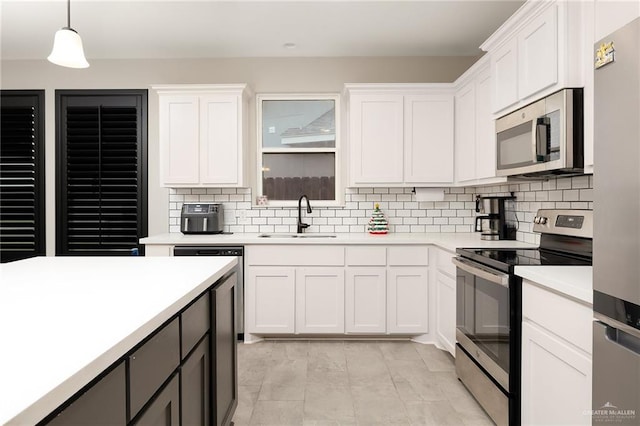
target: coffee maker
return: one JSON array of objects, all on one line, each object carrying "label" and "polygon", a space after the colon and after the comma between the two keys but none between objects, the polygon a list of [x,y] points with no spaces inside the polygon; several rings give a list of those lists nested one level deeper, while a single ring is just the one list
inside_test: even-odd
[{"label": "coffee maker", "polygon": [[487,196],[485,197],[477,195],[476,198],[476,212],[484,214],[475,217],[475,232],[481,232],[481,240],[515,240],[518,226],[518,222],[515,211],[515,196]]}]

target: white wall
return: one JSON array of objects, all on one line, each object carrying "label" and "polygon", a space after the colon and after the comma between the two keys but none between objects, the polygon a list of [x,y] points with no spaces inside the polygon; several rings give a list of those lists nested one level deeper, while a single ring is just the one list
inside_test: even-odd
[{"label": "white wall", "polygon": [[[344,83],[395,83],[452,82],[476,61],[478,57],[405,57],[401,58],[282,58],[146,60],[92,60],[90,69],[78,70],[59,67],[44,60],[14,61],[3,61],[0,65],[0,88],[5,89],[45,89],[46,131],[46,199],[47,255],[55,255],[55,89],[145,89],[154,84],[203,83],[246,83],[257,93],[316,92],[340,93]],[[168,190],[159,186],[158,166],[159,162],[158,141],[158,101],[155,93],[149,93],[149,235],[169,231],[168,221],[169,199]],[[250,140],[255,144],[255,105],[252,101],[250,109]]]}]

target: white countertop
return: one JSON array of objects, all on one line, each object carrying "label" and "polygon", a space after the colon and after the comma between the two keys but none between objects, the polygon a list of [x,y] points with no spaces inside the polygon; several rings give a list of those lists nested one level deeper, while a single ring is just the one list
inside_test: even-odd
[{"label": "white countertop", "polygon": [[227,257],[180,257],[174,258],[148,257],[39,257],[0,265],[0,340],[2,347],[0,357],[0,424],[35,424],[117,360],[236,265],[236,259]]},{"label": "white countertop", "polygon": [[575,299],[586,303],[592,305],[593,301],[592,266],[515,266],[515,274],[540,285]]},{"label": "white countertop", "polygon": [[[167,233],[140,239],[140,243],[147,245],[241,245],[264,244],[313,244],[317,245],[334,244],[340,245],[345,244],[380,244],[391,245],[414,244],[433,244],[450,251],[460,247],[475,247],[480,248],[491,247],[526,248],[537,247],[536,245],[519,241],[508,240],[492,241],[485,241],[480,239],[480,233],[391,233],[383,235],[372,235],[368,233],[337,233],[335,238],[260,238],[261,233],[245,233],[202,235],[185,235],[181,233]],[[310,233],[306,235],[314,235]]]}]

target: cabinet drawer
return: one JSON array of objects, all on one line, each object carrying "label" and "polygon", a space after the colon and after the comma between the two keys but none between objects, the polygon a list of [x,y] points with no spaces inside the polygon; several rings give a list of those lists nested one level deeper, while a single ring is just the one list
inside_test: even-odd
[{"label": "cabinet drawer", "polygon": [[451,277],[456,277],[456,268],[451,260],[456,254],[443,249],[436,249],[436,255],[437,269],[447,275]]},{"label": "cabinet drawer", "polygon": [[425,246],[392,246],[387,249],[388,266],[428,266],[429,262],[429,248]]},{"label": "cabinet drawer", "polygon": [[344,247],[340,246],[316,246],[288,245],[266,245],[262,246],[251,246],[246,249],[246,260],[248,265],[263,266],[344,266]]},{"label": "cabinet drawer", "polygon": [[350,266],[386,266],[386,248],[377,246],[351,246],[346,248],[346,264]]},{"label": "cabinet drawer", "polygon": [[524,280],[522,297],[523,311],[523,317],[528,319],[587,352],[592,354],[592,308]]},{"label": "cabinet drawer", "polygon": [[122,363],[85,392],[75,401],[47,424],[59,426],[91,424],[92,425],[126,425],[126,391],[125,362]]},{"label": "cabinet drawer", "polygon": [[207,292],[181,314],[182,340],[182,359],[184,359],[197,343],[200,339],[209,329],[210,325],[209,316],[210,310],[209,293]]},{"label": "cabinet drawer", "polygon": [[131,415],[135,416],[144,405],[178,366],[180,362],[179,331],[179,322],[177,317],[145,343],[129,357],[130,401]]}]

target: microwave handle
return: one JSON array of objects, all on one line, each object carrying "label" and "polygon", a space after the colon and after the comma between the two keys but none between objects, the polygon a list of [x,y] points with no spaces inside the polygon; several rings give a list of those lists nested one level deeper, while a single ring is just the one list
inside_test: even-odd
[{"label": "microwave handle", "polygon": [[535,162],[544,162],[548,161],[549,157],[550,139],[550,119],[547,117],[540,117],[536,120],[535,131],[535,136],[534,140],[535,148]]}]

